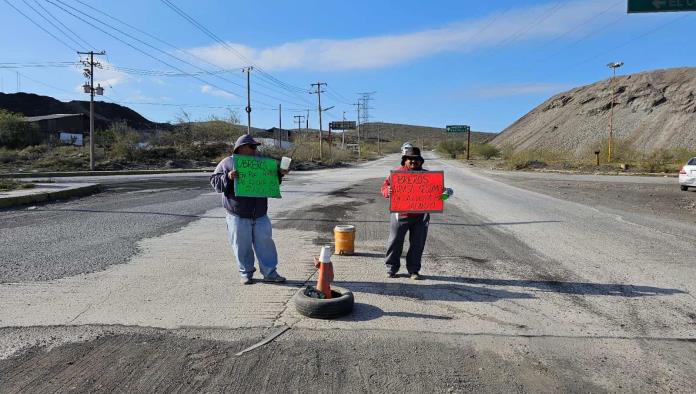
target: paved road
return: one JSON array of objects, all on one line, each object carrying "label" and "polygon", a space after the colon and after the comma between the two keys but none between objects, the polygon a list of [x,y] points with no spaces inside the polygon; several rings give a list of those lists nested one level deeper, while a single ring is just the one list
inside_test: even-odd
[{"label": "paved road", "polygon": [[[34,264],[35,274],[0,285],[0,353],[0,387],[6,392],[48,390],[70,387],[80,390],[146,390],[380,392],[543,391],[690,391],[696,366],[695,261],[693,254],[694,230],[670,219],[643,216],[572,202],[513,187],[495,180],[491,175],[451,161],[428,160],[428,168],[445,170],[447,185],[456,189],[443,215],[434,215],[424,258],[425,281],[385,278],[382,258],[387,231],[387,202],[376,193],[396,156],[352,168],[290,174],[283,186],[284,199],[270,203],[282,272],[291,280],[285,285],[240,286],[230,263],[222,210],[216,207],[217,197],[208,194],[205,178],[193,177],[188,200],[174,197],[181,190],[145,193],[144,203],[132,223],[147,223],[148,216],[165,216],[170,223],[153,225],[154,236],[135,229],[124,243],[136,243],[128,253],[110,252],[127,260],[86,266],[93,273],[75,275],[62,268],[50,281],[36,281],[38,272],[51,265],[50,255]],[[334,257],[337,283],[354,291],[357,303],[353,315],[333,321],[306,320],[293,309],[291,299],[297,288],[314,277],[311,258],[331,237],[331,230],[337,222],[357,225],[358,255]],[[270,344],[240,356],[234,354],[283,327],[292,327]],[[14,218],[14,228],[31,227],[32,212],[2,212]],[[89,199],[39,207],[58,210],[88,203]],[[123,190],[113,196],[128,207],[128,191]],[[95,203],[93,209],[101,211],[124,210],[117,205],[110,209]],[[157,202],[161,196],[171,196],[169,202]],[[172,219],[174,213],[188,216]]]}]

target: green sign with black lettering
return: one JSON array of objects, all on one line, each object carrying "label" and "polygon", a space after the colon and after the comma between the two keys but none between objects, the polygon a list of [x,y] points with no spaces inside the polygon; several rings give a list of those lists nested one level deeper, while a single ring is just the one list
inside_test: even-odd
[{"label": "green sign with black lettering", "polygon": [[260,197],[281,198],[279,183],[278,167],[278,163],[275,159],[241,155],[233,155],[234,167],[238,174],[234,183],[235,195],[239,197]]}]

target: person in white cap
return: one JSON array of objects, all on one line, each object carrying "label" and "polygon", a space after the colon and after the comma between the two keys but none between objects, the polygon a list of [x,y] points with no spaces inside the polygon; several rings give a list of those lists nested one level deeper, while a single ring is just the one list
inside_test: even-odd
[{"label": "person in white cap", "polygon": [[[405,240],[406,234],[409,233],[409,247],[406,257],[406,268],[411,279],[420,281],[423,277],[420,273],[422,256],[427,238],[430,217],[430,213],[395,213],[390,216],[390,231],[385,258],[385,264],[388,278],[396,278],[401,265],[400,261]],[[428,171],[423,168],[424,159],[419,148],[407,143],[402,148],[401,166],[396,168],[397,171]],[[381,186],[381,193],[385,198],[389,198],[391,194],[390,177],[387,177]],[[445,188],[441,197],[443,201],[453,194],[453,189]]]},{"label": "person in white cap", "polygon": [[[256,270],[254,266],[254,256],[258,260],[260,270],[266,282],[283,283],[286,279],[277,272],[278,257],[276,247],[272,239],[272,226],[267,214],[268,203],[267,198],[253,197],[236,197],[234,190],[234,179],[238,174],[234,167],[233,158],[234,154],[256,156],[256,150],[260,143],[256,141],[247,133],[237,139],[233,151],[233,155],[222,160],[217,166],[210,178],[211,186],[219,193],[223,193],[222,200],[223,205],[226,210],[226,218],[229,242],[238,265],[242,284],[253,284],[253,275]],[[278,176],[280,181],[290,171],[286,170],[279,170]]]}]

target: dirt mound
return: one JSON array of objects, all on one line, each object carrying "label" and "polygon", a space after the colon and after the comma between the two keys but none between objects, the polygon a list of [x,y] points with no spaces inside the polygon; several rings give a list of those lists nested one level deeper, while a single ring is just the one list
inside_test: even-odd
[{"label": "dirt mound", "polygon": [[[57,114],[72,114],[76,113],[89,114],[89,101],[78,101],[62,102],[51,97],[19,92],[21,93],[8,94],[0,93],[0,108],[13,112],[20,113],[27,117]],[[116,104],[99,101],[95,101],[95,128],[101,129],[107,128],[109,124],[116,122],[125,122],[131,127],[138,130],[157,129],[170,129],[172,125],[152,122],[130,108]]]},{"label": "dirt mound", "polygon": [[[624,140],[633,148],[643,151],[652,151],[656,149],[680,147],[692,149],[696,147],[696,68],[676,68],[616,77],[614,83],[615,93],[613,123],[613,137]],[[574,151],[578,154],[587,152],[591,147],[608,138],[612,91],[610,78],[590,85],[579,87],[557,95],[543,103],[508,127],[491,142],[496,146],[510,145],[519,150],[539,147]]]}]

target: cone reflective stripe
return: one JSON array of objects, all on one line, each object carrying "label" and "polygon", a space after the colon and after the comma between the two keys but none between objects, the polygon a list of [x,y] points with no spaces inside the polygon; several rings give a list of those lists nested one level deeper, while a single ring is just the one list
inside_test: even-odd
[{"label": "cone reflective stripe", "polygon": [[315,267],[318,268],[319,272],[316,289],[320,292],[323,293],[326,299],[332,298],[332,294],[330,284],[334,278],[333,266],[331,262],[325,263],[320,262],[319,259],[315,258]]}]

